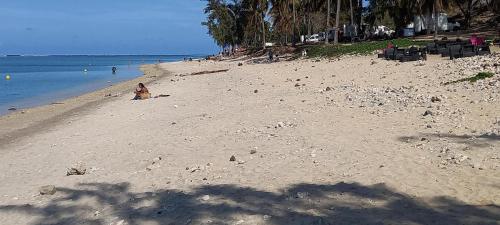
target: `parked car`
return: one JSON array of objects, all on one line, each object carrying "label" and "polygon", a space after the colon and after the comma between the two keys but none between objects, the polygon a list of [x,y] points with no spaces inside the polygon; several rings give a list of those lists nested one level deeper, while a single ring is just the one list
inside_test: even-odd
[{"label": "parked car", "polygon": [[309,43],[317,43],[321,41],[320,39],[320,35],[318,34],[314,34],[312,35],[306,39],[306,42]]}]

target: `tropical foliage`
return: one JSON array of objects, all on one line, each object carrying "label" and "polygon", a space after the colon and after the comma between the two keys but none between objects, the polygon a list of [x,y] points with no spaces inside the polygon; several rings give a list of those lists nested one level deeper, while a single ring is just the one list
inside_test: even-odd
[{"label": "tropical foliage", "polygon": [[207,19],[203,24],[218,45],[227,48],[238,46],[253,47],[257,48],[262,47],[269,41],[280,44],[295,44],[301,35],[309,35],[315,33],[327,31],[328,29],[341,26],[345,24],[355,24],[359,28],[363,24],[370,26],[381,24],[388,25],[397,31],[400,30],[413,21],[414,17],[420,15],[431,15],[441,11],[453,8],[462,13],[465,21],[464,27],[468,27],[476,9],[481,5],[485,5],[498,12],[500,0],[369,0],[369,4],[363,8],[363,0],[201,0],[206,2],[205,12]]}]

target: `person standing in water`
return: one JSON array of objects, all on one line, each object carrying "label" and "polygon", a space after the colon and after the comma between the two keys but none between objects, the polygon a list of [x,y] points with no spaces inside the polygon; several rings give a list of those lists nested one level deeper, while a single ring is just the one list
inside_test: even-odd
[{"label": "person standing in water", "polygon": [[115,74],[117,70],[117,69],[114,65],[112,68],[112,73]]}]

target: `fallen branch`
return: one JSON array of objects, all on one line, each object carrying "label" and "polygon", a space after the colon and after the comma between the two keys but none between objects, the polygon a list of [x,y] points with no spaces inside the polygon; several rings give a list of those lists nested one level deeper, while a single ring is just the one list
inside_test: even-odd
[{"label": "fallen branch", "polygon": [[191,73],[191,75],[197,75],[210,74],[215,73],[226,72],[230,70],[228,69],[224,69],[220,70],[206,71],[204,71]]}]

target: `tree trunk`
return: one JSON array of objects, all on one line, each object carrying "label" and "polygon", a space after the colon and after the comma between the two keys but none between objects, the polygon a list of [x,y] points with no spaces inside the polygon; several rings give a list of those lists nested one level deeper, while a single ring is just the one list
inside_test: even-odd
[{"label": "tree trunk", "polygon": [[472,6],[473,0],[469,0],[468,2],[468,6],[466,7],[468,7],[466,15],[464,15],[465,17],[466,25],[466,29],[469,29],[470,27],[471,21],[471,17],[473,8]]},{"label": "tree trunk", "polygon": [[337,0],[337,4],[336,17],[336,22],[334,38],[334,43],[335,45],[338,44],[339,27],[340,13],[341,4],[341,0]]},{"label": "tree trunk", "polygon": [[352,0],[348,1],[350,2],[350,10],[351,24],[352,26],[354,24],[354,20],[353,7]]},{"label": "tree trunk", "polygon": [[293,16],[293,20],[292,37],[292,46],[295,46],[296,42],[296,13],[295,4],[295,0],[292,0],[292,6]]},{"label": "tree trunk", "polygon": [[327,0],[327,19],[326,19],[327,21],[325,35],[325,44],[328,44],[329,42],[329,35],[330,19],[330,1],[332,0]]},{"label": "tree trunk", "polygon": [[264,12],[261,13],[262,28],[263,48],[264,50],[266,47],[266,38],[265,23],[265,17]]},{"label": "tree trunk", "polygon": [[436,0],[433,6],[434,20],[434,39],[437,39],[438,35],[438,29],[439,15],[437,11],[438,10],[436,5],[437,3],[437,2]]}]

